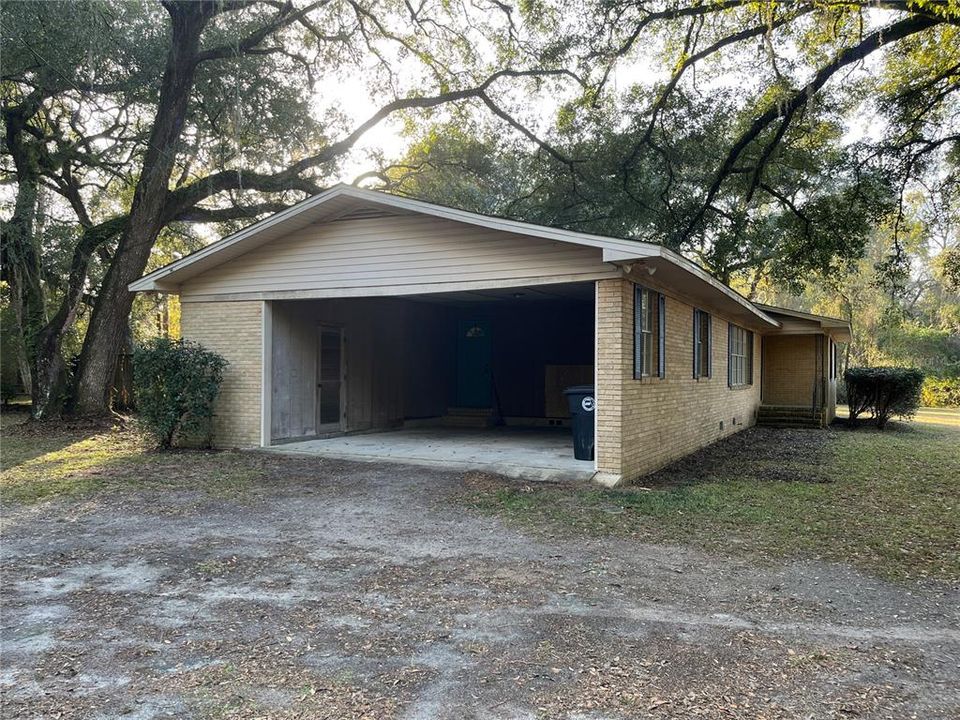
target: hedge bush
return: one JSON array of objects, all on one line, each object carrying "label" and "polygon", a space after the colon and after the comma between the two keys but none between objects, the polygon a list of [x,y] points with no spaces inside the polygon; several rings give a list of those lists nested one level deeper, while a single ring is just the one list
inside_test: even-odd
[{"label": "hedge bush", "polygon": [[213,403],[217,396],[227,362],[223,357],[190,341],[155,338],[135,349],[133,356],[134,391],[141,421],[156,439],[161,448],[169,448],[176,442],[185,439],[209,447],[212,430]]},{"label": "hedge bush", "polygon": [[928,377],[924,381],[921,393],[921,405],[925,407],[960,408],[960,378],[942,378]]},{"label": "hedge bush", "polygon": [[851,422],[855,422],[859,416],[866,411],[870,412],[878,428],[883,429],[891,416],[909,417],[913,415],[919,405],[924,376],[920,370],[913,368],[876,367],[872,368],[850,368],[844,374],[844,379]]}]

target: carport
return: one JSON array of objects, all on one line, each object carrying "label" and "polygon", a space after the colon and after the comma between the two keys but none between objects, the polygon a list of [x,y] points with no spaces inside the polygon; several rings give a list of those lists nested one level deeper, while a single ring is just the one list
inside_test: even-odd
[{"label": "carport", "polygon": [[393,460],[466,469],[489,469],[510,476],[531,478],[589,478],[594,473],[594,462],[574,460],[568,413],[562,391],[569,385],[594,383],[595,287],[592,281],[399,296],[270,301],[266,306],[270,354],[269,446],[276,451],[375,461]]},{"label": "carport", "polygon": [[211,438],[214,446],[295,450],[377,459],[403,458],[502,469],[521,476],[569,469],[558,442],[573,442],[562,389],[581,384],[595,385],[595,460],[578,461],[602,485],[626,482],[755,422],[760,402],[760,383],[753,380],[762,365],[758,340],[784,325],[694,264],[660,245],[517,222],[339,184],[130,283],[131,291],[179,293],[183,337],[221,354],[228,363],[214,410]]}]

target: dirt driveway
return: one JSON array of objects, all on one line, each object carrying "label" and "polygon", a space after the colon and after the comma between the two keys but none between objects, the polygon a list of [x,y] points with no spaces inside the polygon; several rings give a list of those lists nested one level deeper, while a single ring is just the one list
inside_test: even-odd
[{"label": "dirt driveway", "polygon": [[672,547],[530,534],[467,510],[459,499],[474,478],[409,467],[361,465],[286,458],[287,476],[238,499],[215,499],[204,493],[140,491],[7,509],[3,544],[2,697],[4,718],[537,718],[955,718],[960,716],[960,596],[956,591],[891,585],[841,567],[811,563],[763,567]]}]

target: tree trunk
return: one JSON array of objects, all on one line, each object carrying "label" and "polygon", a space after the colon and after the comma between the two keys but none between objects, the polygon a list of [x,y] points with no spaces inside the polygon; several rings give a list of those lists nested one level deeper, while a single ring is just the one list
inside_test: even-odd
[{"label": "tree trunk", "polygon": [[34,236],[39,184],[39,174],[30,157],[30,150],[21,148],[22,154],[19,161],[15,161],[18,177],[18,191],[11,220],[4,226],[5,242],[5,260],[8,265],[8,276],[14,313],[22,342],[22,354],[26,365],[21,367],[25,388],[33,397],[38,385],[32,369],[34,358],[33,345],[39,329],[45,324],[45,306],[41,275],[40,259]]},{"label": "tree trunk", "polygon": [[3,254],[14,313],[22,341],[21,376],[32,398],[31,414],[36,419],[47,417],[47,401],[56,394],[61,377],[51,377],[51,370],[56,376],[56,368],[48,368],[39,346],[43,328],[47,324],[45,295],[41,278],[41,262],[35,227],[40,185],[40,170],[37,149],[24,140],[27,119],[37,107],[29,98],[20,107],[8,109],[3,113],[6,124],[6,145],[13,159],[17,177],[17,194],[11,219],[3,227]]},{"label": "tree trunk", "polygon": [[140,178],[136,187],[128,221],[94,307],[82,349],[76,395],[76,409],[79,414],[96,415],[110,413],[110,394],[116,363],[129,319],[133,296],[127,289],[128,284],[142,275],[157,237],[164,224],[164,210],[178,145],[194,80],[199,39],[205,24],[217,10],[215,2],[167,2],[166,7],[171,17],[172,37],[165,68],[157,110]]}]

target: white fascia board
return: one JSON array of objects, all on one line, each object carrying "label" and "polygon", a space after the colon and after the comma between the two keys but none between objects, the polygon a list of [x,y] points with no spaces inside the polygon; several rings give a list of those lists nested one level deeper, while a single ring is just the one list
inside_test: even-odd
[{"label": "white fascia board", "polygon": [[644,243],[657,251],[648,255],[635,253],[631,254],[618,250],[604,250],[603,259],[607,262],[619,262],[638,261],[653,257],[657,257],[681,268],[719,291],[769,325],[776,328],[781,327],[781,323],[771,317],[749,300],[718,280],[700,266],[668,248]]},{"label": "white fascia board", "polygon": [[197,262],[254,237],[265,230],[291,220],[302,213],[342,196],[415,213],[506,232],[602,249],[604,262],[619,262],[652,258],[660,258],[680,267],[716,289],[773,327],[781,327],[779,323],[738,293],[719,281],[699,266],[680,255],[659,245],[646,242],[612,238],[489,216],[347,185],[339,184],[321,193],[249,226],[190,255],[165,266],[129,284],[128,289],[133,292],[150,291],[175,291],[178,283],[170,276]]}]

